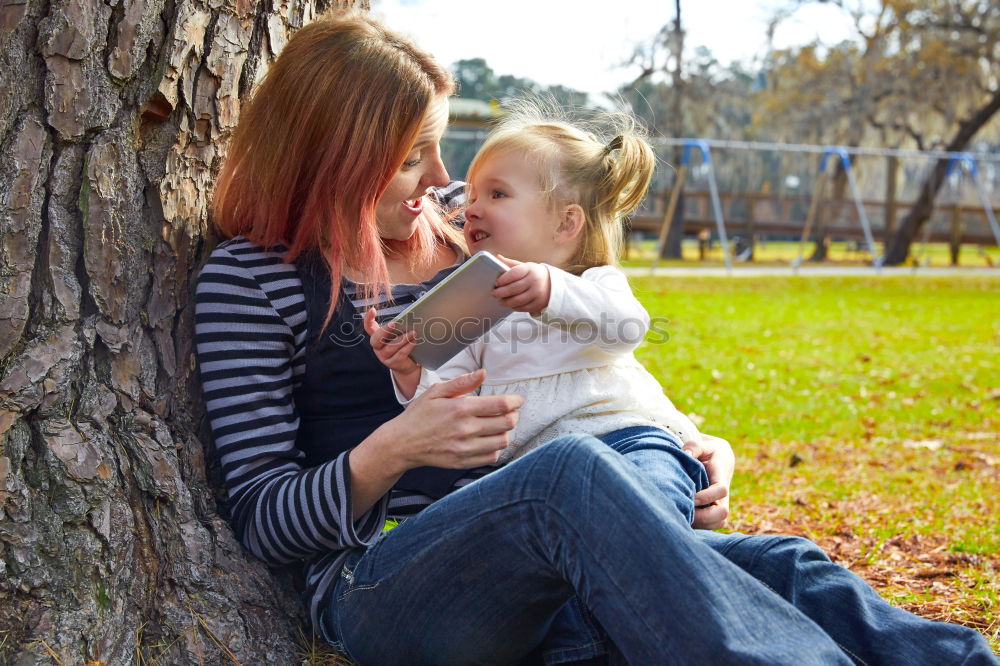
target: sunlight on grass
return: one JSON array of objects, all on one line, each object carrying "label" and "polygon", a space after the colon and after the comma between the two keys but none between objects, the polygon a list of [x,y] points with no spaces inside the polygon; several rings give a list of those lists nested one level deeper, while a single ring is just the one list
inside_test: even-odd
[{"label": "sunlight on grass", "polygon": [[647,343],[636,353],[682,411],[696,414],[703,431],[731,440],[740,462],[734,485],[733,514],[736,528],[794,529],[825,544],[824,539],[851,540],[850,557],[859,567],[872,566],[888,571],[925,546],[906,539],[931,540],[952,572],[945,583],[982,617],[982,630],[999,646],[996,570],[1000,565],[1000,278],[787,278],[726,280],[714,278],[632,279],[633,287],[669,340],[660,344]]}]

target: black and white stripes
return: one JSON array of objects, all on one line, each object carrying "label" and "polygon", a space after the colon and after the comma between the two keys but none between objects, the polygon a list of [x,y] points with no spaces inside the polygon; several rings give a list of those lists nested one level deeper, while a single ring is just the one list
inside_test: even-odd
[{"label": "black and white stripes", "polygon": [[[304,372],[307,331],[306,303],[296,266],[284,263],[280,247],[268,252],[239,236],[218,246],[201,272],[196,295],[196,350],[208,416],[225,480],[234,530],[246,547],[269,565],[305,561],[309,603],[313,621],[317,622],[318,606],[336,577],[349,548],[365,545],[379,535],[387,514],[398,516],[413,514],[430,504],[430,498],[394,491],[356,521],[351,521],[350,472],[346,453],[315,467],[303,469],[304,454],[294,446],[299,420],[292,395]],[[387,316],[419,294],[395,289],[397,301],[374,304],[380,316]],[[464,486],[485,472],[473,471],[455,486]],[[442,199],[456,199],[462,190],[454,186]]]}]

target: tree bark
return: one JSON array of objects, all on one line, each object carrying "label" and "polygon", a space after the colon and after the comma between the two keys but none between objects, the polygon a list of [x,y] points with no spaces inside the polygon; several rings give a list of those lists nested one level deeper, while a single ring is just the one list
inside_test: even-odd
[{"label": "tree bark", "polygon": [[273,574],[239,546],[223,517],[193,357],[193,280],[213,241],[206,208],[227,136],[239,119],[241,102],[294,31],[331,2],[320,0],[219,1],[191,0],[0,0],[0,587],[0,664],[253,663],[294,663],[304,614],[288,574]]},{"label": "tree bark", "polygon": [[[680,0],[675,0],[675,18],[670,40],[673,63],[671,74],[671,115],[670,124],[674,138],[682,138],[684,134],[683,109],[684,85],[682,73],[684,32],[682,26]],[[684,232],[684,191],[681,190],[673,216],[669,223],[668,234],[661,253],[661,258],[669,258],[678,259],[682,258],[682,243]],[[684,147],[678,145],[674,150],[674,164],[679,167]]]},{"label": "tree bark", "polygon": [[[886,250],[884,265],[899,265],[906,261],[911,246],[922,226],[928,222],[934,211],[936,197],[945,179],[948,160],[939,158],[921,186],[917,200],[901,221]],[[974,136],[1000,109],[1000,89],[997,89],[987,102],[968,118],[961,122],[957,131],[945,148],[946,151],[963,151]]]}]

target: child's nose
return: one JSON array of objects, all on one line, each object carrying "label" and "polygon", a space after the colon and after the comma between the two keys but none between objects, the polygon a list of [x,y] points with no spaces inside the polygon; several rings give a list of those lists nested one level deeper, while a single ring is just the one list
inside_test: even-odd
[{"label": "child's nose", "polygon": [[465,210],[465,215],[467,219],[475,218],[479,218],[480,214],[480,208],[478,199],[470,204]]}]

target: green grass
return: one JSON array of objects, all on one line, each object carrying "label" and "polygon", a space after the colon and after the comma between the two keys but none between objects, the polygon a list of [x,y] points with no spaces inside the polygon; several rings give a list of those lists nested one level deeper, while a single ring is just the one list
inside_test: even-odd
[{"label": "green grass", "polygon": [[996,571],[1000,564],[1000,315],[1000,278],[771,278],[728,280],[714,278],[642,279],[631,282],[650,313],[670,335],[666,343],[645,343],[636,354],[679,408],[700,418],[702,431],[729,439],[739,460],[733,498],[733,522],[738,529],[791,530],[817,539],[825,548],[844,549],[839,560],[855,566],[892,601],[919,612],[937,598],[955,606],[942,617],[976,626],[1000,648],[1000,608]]}]

